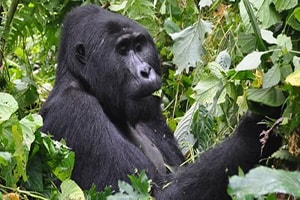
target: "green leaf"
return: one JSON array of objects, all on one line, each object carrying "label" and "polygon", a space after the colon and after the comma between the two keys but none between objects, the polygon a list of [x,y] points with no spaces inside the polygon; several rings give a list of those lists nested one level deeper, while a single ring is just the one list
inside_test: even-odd
[{"label": "green leaf", "polygon": [[132,185],[128,184],[127,182],[121,181],[119,179],[118,184],[119,188],[119,192],[113,195],[107,197],[107,200],[118,200],[122,199],[127,200],[132,200],[136,199],[141,200],[147,200],[152,199],[152,198],[149,193],[151,188],[150,189],[150,184],[146,175],[145,171],[143,170],[138,176],[130,175],[129,178],[131,182]]},{"label": "green leaf", "polygon": [[291,51],[292,49],[292,44],[291,37],[289,37],[283,34],[281,34],[277,36],[277,40],[278,46],[279,46],[286,49],[287,51]]},{"label": "green leaf", "polygon": [[62,192],[60,195],[59,199],[72,200],[85,200],[85,197],[83,192],[79,186],[72,180],[67,180],[63,181],[60,187]]},{"label": "green leaf", "polygon": [[299,69],[300,67],[300,57],[294,56],[293,59],[293,61],[292,61],[295,68],[295,69]]},{"label": "green leaf", "polygon": [[200,19],[197,23],[192,26],[190,26],[183,30],[179,32],[170,34],[171,38],[174,40],[174,44],[172,48],[172,51],[174,55],[173,62],[178,68],[175,74],[179,74],[190,67],[196,67],[196,62],[202,62],[201,60],[201,56],[203,55],[205,51],[202,44],[203,44],[205,36],[205,34],[211,32],[212,27],[211,23]]},{"label": "green leaf", "polygon": [[257,41],[255,36],[253,34],[249,34],[241,33],[238,36],[238,45],[240,48],[242,52],[243,53],[247,53],[247,54],[255,50],[257,45]]},{"label": "green leaf", "polygon": [[[258,19],[261,23],[261,28],[262,28],[266,29],[280,21],[280,17],[278,14],[270,4],[271,3],[270,0],[266,0],[261,2],[263,2],[263,4],[258,9],[257,15],[256,15]],[[256,0],[252,0],[252,2],[254,1],[258,1]]]},{"label": "green leaf", "polygon": [[11,95],[6,93],[0,92],[0,124],[5,121],[9,119],[12,114],[17,111],[18,107],[18,104],[16,100]]},{"label": "green leaf", "polygon": [[294,29],[298,31],[300,31],[300,7],[296,7],[298,8],[295,8],[293,12],[287,17],[288,21],[287,19],[287,24],[291,26]]},{"label": "green leaf", "polygon": [[109,8],[111,11],[117,12],[123,10],[125,8],[128,1],[125,0],[120,3],[115,4],[114,2],[111,2]]},{"label": "green leaf", "polygon": [[289,85],[300,87],[300,68],[297,69],[297,70],[292,73],[287,77],[285,81],[287,82],[285,83],[291,84]]},{"label": "green leaf", "polygon": [[293,13],[295,18],[296,18],[299,23],[300,21],[300,7],[297,7],[294,11]]},{"label": "green leaf", "polygon": [[0,152],[0,165],[3,166],[7,166],[9,162],[10,162],[12,158],[12,154],[8,152]]},{"label": "green leaf", "polygon": [[235,70],[237,71],[250,70],[257,69],[261,62],[261,56],[267,52],[259,52],[255,51],[251,53],[244,57],[242,61],[238,64]]},{"label": "green leaf", "polygon": [[[218,104],[224,102],[225,102],[225,98],[226,92],[223,90],[222,92],[221,90],[222,88],[222,82],[219,78],[212,76],[210,76],[201,80],[200,80],[194,88],[197,94],[197,99],[201,104],[212,103],[214,102],[215,98],[217,98],[217,102]],[[220,92],[220,90],[222,94],[219,94]]]},{"label": "green leaf", "polygon": [[216,59],[216,61],[224,70],[228,70],[230,68],[231,62],[231,58],[227,51],[225,50],[223,51],[221,51],[218,55]]},{"label": "green leaf", "polygon": [[42,126],[43,122],[42,118],[40,115],[36,114],[30,114],[22,119],[21,121],[20,119],[20,124],[22,129],[24,141],[23,142],[24,146],[27,151],[30,151],[31,144],[32,144],[35,138],[34,133],[35,132]]},{"label": "green leaf", "polygon": [[130,180],[132,186],[138,193],[146,195],[149,195],[150,187],[150,181],[148,181],[148,178],[145,172],[145,170],[142,170],[139,174],[138,176],[132,175],[130,175],[128,176]]},{"label": "green leaf", "polygon": [[264,74],[263,81],[263,88],[267,88],[277,85],[279,83],[281,76],[281,74],[280,69],[278,65],[274,65],[271,69],[269,69],[267,73]]},{"label": "green leaf", "polygon": [[281,193],[290,194],[296,197],[300,197],[300,172],[290,172],[282,170],[278,170],[260,166],[256,168],[251,170],[245,177],[234,176],[230,178],[229,183],[230,190],[232,195],[236,196],[238,199],[248,195],[253,195],[257,198],[270,193]]},{"label": "green leaf", "polygon": [[[271,0],[260,1],[256,0],[249,0],[250,3],[253,8],[252,7],[253,12],[257,19],[260,23],[260,28],[266,29],[280,21],[280,17],[276,11],[269,5],[272,3]],[[250,27],[250,20],[243,2],[242,0],[239,4],[239,7],[242,19],[246,27]],[[251,31],[247,31],[249,32],[253,31],[250,29]]]},{"label": "green leaf", "polygon": [[167,33],[170,34],[177,32],[181,31],[180,30],[180,29],[177,25],[177,24],[173,22],[171,18],[167,18],[164,23],[164,28]]},{"label": "green leaf", "polygon": [[276,38],[273,37],[273,32],[272,32],[268,30],[261,29],[260,32],[261,30],[262,39],[265,41],[270,44],[277,44],[277,42]]},{"label": "green leaf", "polygon": [[212,0],[203,0],[199,1],[199,5],[198,3],[200,10],[204,7],[208,6],[208,7],[212,4]]},{"label": "green leaf", "polygon": [[275,3],[275,7],[277,11],[281,12],[285,10],[289,10],[289,9],[293,8],[298,5],[298,0],[273,0],[273,3]]},{"label": "green leaf", "polygon": [[191,132],[191,127],[193,120],[194,113],[197,111],[199,103],[197,102],[195,102],[189,109],[181,119],[178,124],[176,129],[174,133],[174,135],[180,148],[182,153],[185,155],[196,142],[196,141],[192,133]]},{"label": "green leaf", "polygon": [[285,98],[281,90],[274,88],[269,88],[261,89],[249,88],[251,89],[247,89],[247,98],[248,100],[260,103],[273,107],[277,107],[283,104],[285,100]]}]

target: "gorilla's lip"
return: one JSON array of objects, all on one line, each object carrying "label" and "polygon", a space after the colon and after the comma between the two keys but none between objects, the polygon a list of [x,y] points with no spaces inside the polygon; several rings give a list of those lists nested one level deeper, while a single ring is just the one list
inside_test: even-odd
[{"label": "gorilla's lip", "polygon": [[161,87],[152,88],[154,87],[150,88],[145,88],[141,89],[132,96],[135,99],[142,99],[146,97],[151,97],[155,96],[156,97],[160,97],[159,94],[161,94]]}]

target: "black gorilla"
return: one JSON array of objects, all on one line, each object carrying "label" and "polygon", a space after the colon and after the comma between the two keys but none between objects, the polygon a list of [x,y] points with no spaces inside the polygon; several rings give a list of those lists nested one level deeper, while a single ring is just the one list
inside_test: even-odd
[{"label": "black gorilla", "polygon": [[[196,163],[183,167],[177,167],[185,160],[177,146],[176,142],[161,113],[159,98],[151,94],[161,87],[161,73],[159,57],[153,41],[148,32],[138,24],[123,16],[109,12],[96,6],[89,5],[77,8],[67,15],[63,25],[58,61],[56,83],[52,92],[40,111],[44,121],[43,132],[48,132],[54,135],[56,139],[66,138],[67,143],[76,153],[76,160],[72,178],[83,188],[87,189],[94,183],[100,191],[106,186],[111,185],[116,189],[118,180],[128,180],[127,175],[146,168],[147,175],[153,180],[153,195],[158,199],[192,199],[219,200],[230,199],[226,192],[229,176],[237,172],[239,165],[245,172],[258,163],[260,158],[261,145],[259,141],[259,135],[266,126],[256,124],[264,118],[248,114],[239,125],[236,132],[233,136],[214,148],[202,154]],[[177,168],[174,173],[166,170],[165,164]]]}]

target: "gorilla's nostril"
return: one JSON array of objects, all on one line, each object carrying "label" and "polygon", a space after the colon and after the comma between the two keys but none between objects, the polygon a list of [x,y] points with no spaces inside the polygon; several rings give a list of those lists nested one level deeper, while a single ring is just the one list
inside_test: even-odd
[{"label": "gorilla's nostril", "polygon": [[146,67],[140,72],[142,77],[144,78],[148,78],[150,73],[151,68],[150,67]]}]

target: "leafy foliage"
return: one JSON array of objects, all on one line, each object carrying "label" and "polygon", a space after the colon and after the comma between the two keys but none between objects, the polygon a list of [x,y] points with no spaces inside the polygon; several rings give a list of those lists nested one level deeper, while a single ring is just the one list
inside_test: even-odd
[{"label": "leafy foliage", "polygon": [[[184,1],[160,0],[129,0],[121,1],[91,0],[87,1],[69,0],[38,1],[34,0],[11,0],[0,3],[0,125],[0,189],[5,195],[20,198],[27,196],[40,199],[65,197],[77,194],[82,198],[82,191],[69,179],[73,164],[74,154],[63,144],[52,140],[50,136],[41,133],[38,129],[42,124],[40,116],[36,114],[50,91],[54,82],[57,46],[60,26],[64,15],[75,6],[88,3],[95,3],[132,18],[146,27],[154,38],[161,56],[163,73],[162,106],[169,125],[175,133],[183,152],[193,160],[194,152],[203,151],[229,135],[234,129],[241,116],[249,109],[254,112],[265,115],[280,107],[283,112],[283,122],[279,128],[279,132],[286,140],[282,149],[274,154],[272,164],[276,167],[281,167],[299,170],[300,142],[299,136],[300,116],[300,43],[299,39],[300,25],[300,9],[298,0],[272,0],[264,1],[248,0],[234,1],[188,0]],[[120,192],[110,197],[112,191],[108,188],[99,194],[94,187],[84,193],[86,199],[125,198],[134,197],[151,198],[148,193],[150,186],[143,173],[137,179],[130,177],[132,186],[120,182]],[[284,172],[273,170],[263,178],[270,187],[261,194],[259,188],[251,187],[252,192],[261,196],[271,193],[267,198],[275,199],[278,192],[285,192],[293,195],[297,194],[295,190],[275,190],[269,188],[282,188],[279,184],[266,181],[274,179],[273,174],[284,174]],[[57,188],[51,183],[58,179],[63,181],[61,188]],[[242,184],[248,185],[252,181],[247,175]],[[239,194],[238,188],[232,187],[232,194]],[[288,186],[281,175],[278,182]],[[253,198],[244,192],[241,198]],[[255,170],[251,174],[260,173]]]},{"label": "leafy foliage", "polygon": [[[18,108],[16,100],[10,95],[6,93],[1,93],[0,98],[1,105],[0,106],[0,117],[1,121],[0,126],[0,182],[0,188],[5,191],[11,191],[22,196],[29,196],[40,199],[45,198],[42,196],[54,196],[57,194],[50,192],[56,190],[52,182],[58,179],[62,181],[70,178],[74,162],[74,153],[69,150],[66,146],[61,143],[54,141],[48,136],[42,133],[38,130],[42,123],[42,118],[36,114],[30,114],[19,121],[15,113]],[[29,192],[18,189],[21,186],[36,192]],[[40,194],[35,193],[40,191]],[[56,179],[53,175],[57,177]]]},{"label": "leafy foliage", "polygon": [[[256,168],[252,170],[244,177],[234,176],[230,179],[229,188],[231,195],[237,199],[242,199],[242,197],[252,197],[251,199],[263,197],[261,196],[271,193],[280,193],[291,194],[295,197],[299,199],[300,195],[299,187],[300,189],[300,173],[296,172],[289,172],[282,170],[276,170],[261,166]],[[263,176],[268,175],[268,179],[261,179],[261,177],[265,177]]]}]

